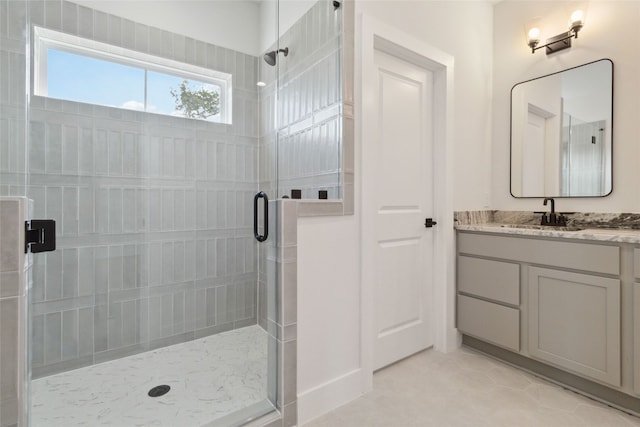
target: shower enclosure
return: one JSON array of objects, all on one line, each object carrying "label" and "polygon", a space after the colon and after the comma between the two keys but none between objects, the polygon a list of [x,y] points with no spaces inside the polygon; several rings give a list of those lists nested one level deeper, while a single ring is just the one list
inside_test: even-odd
[{"label": "shower enclosure", "polygon": [[[16,366],[27,382],[12,384],[24,404],[18,414],[0,413],[0,425],[66,426],[79,425],[239,425],[281,408],[282,386],[278,383],[281,298],[279,293],[277,205],[274,200],[298,187],[308,197],[324,189],[332,198],[339,197],[341,15],[338,1],[299,2],[286,16],[286,28],[278,25],[282,11],[277,1],[212,1],[0,0],[0,197],[16,196],[28,199],[28,218],[55,219],[56,251],[27,255],[28,286],[24,286],[27,354]],[[280,183],[279,171],[286,166],[286,186]],[[5,381],[5,345],[0,380]]]},{"label": "shower enclosure", "polygon": [[562,162],[561,181],[561,196],[587,196],[595,194],[604,194],[607,187],[606,178],[607,163],[606,154],[607,124],[606,120],[601,120],[590,122],[583,121],[567,113],[563,113],[561,156]]}]

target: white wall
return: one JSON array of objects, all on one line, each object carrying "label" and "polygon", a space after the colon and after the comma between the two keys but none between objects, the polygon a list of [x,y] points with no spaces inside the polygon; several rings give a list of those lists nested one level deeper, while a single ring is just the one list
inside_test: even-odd
[{"label": "white wall", "polygon": [[[258,2],[250,0],[216,0],[212,1],[190,0],[171,1],[143,0],[136,1],[126,0],[73,0],[75,3],[132,20],[144,24],[160,28],[213,44],[255,56],[260,54],[261,21],[260,20],[261,6]],[[265,1],[263,7],[267,10],[270,6],[275,11],[275,1]],[[270,38],[273,43],[275,33]]]},{"label": "white wall", "polygon": [[[355,216],[312,218],[301,218],[298,222],[298,398],[299,424],[347,402],[362,393],[360,331],[361,306],[359,273],[360,241],[360,222],[357,212]],[[359,211],[359,203],[355,210]]]},{"label": "white wall", "polygon": [[277,35],[278,16],[279,12],[276,0],[260,0],[259,5],[260,33],[259,34],[259,51],[264,52],[272,48],[276,41]]},{"label": "white wall", "polygon": [[290,28],[316,4],[318,0],[280,0],[279,5],[279,17],[278,24],[280,36],[284,35]]},{"label": "white wall", "polygon": [[259,3],[260,13],[260,40],[259,45],[261,53],[270,49],[275,44],[276,33],[280,36],[284,35],[304,14],[316,4],[318,0],[280,0],[278,4],[275,0],[253,0]]},{"label": "white wall", "polygon": [[640,182],[640,157],[637,125],[640,118],[640,51],[637,46],[640,39],[640,30],[637,23],[640,18],[640,1],[589,1],[585,25],[571,49],[547,57],[542,49],[533,55],[526,45],[524,26],[533,17],[540,16],[544,38],[566,31],[568,18],[572,10],[571,5],[566,2],[530,1],[507,0],[496,4],[494,13],[493,114],[492,182],[491,186],[492,208],[510,210],[542,210],[541,199],[514,199],[509,194],[509,154],[510,134],[509,123],[510,105],[509,100],[511,87],[519,82],[604,58],[609,58],[614,62],[613,193],[606,198],[560,199],[555,206],[563,211],[617,212],[640,212],[640,191],[635,183]]},{"label": "white wall", "polygon": [[[354,216],[323,218],[300,218],[298,224],[298,370],[299,420],[301,424],[356,397],[366,390],[369,373],[360,371],[362,353],[372,351],[361,347],[361,285],[359,276],[361,211],[360,207],[361,169],[360,146],[363,142],[356,137],[356,180],[355,184],[356,212]],[[492,3],[481,1],[367,1],[356,1],[356,20],[363,13],[394,26],[455,57],[455,134],[454,209],[481,209],[485,204],[490,181],[489,163],[491,126]],[[362,106],[356,98],[356,121]]]},{"label": "white wall", "polygon": [[491,124],[492,69],[492,31],[493,9],[489,1],[414,1],[392,0],[378,1],[366,0],[356,2],[356,18],[361,12],[376,17],[421,39],[438,49],[455,57],[455,109],[454,122],[456,143],[454,149],[454,210],[480,209],[488,205],[488,189],[490,184]]}]

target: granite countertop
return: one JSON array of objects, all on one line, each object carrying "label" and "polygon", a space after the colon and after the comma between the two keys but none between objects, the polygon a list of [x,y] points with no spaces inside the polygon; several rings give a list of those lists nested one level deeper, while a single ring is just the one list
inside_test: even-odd
[{"label": "granite countertop", "polygon": [[602,214],[576,213],[568,216],[567,227],[540,226],[540,214],[535,214],[528,212],[506,211],[464,211],[455,213],[455,226],[457,230],[485,232],[507,235],[513,235],[601,241],[623,243],[640,244],[640,214]]}]

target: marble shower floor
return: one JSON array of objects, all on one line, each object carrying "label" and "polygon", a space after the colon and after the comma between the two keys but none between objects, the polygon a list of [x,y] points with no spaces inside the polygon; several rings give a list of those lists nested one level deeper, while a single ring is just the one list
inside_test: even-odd
[{"label": "marble shower floor", "polygon": [[[259,406],[267,397],[267,334],[259,326],[255,325],[220,334],[38,379],[31,382],[31,425],[51,427],[90,426],[104,425],[121,427],[138,426],[201,426],[230,415],[248,406]],[[167,383],[172,389],[162,397],[151,398],[146,394],[153,386]]]},{"label": "marble shower floor", "polygon": [[373,391],[317,419],[303,425],[302,427],[519,427],[640,427],[640,419],[595,401],[473,351],[464,348],[448,354],[427,350],[379,371],[374,374]]}]

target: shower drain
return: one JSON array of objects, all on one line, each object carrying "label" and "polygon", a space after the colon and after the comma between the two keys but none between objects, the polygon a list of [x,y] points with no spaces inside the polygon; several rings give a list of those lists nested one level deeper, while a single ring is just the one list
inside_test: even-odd
[{"label": "shower drain", "polygon": [[171,386],[167,385],[158,385],[149,390],[148,395],[148,396],[153,397],[159,397],[164,395],[169,392]]}]

